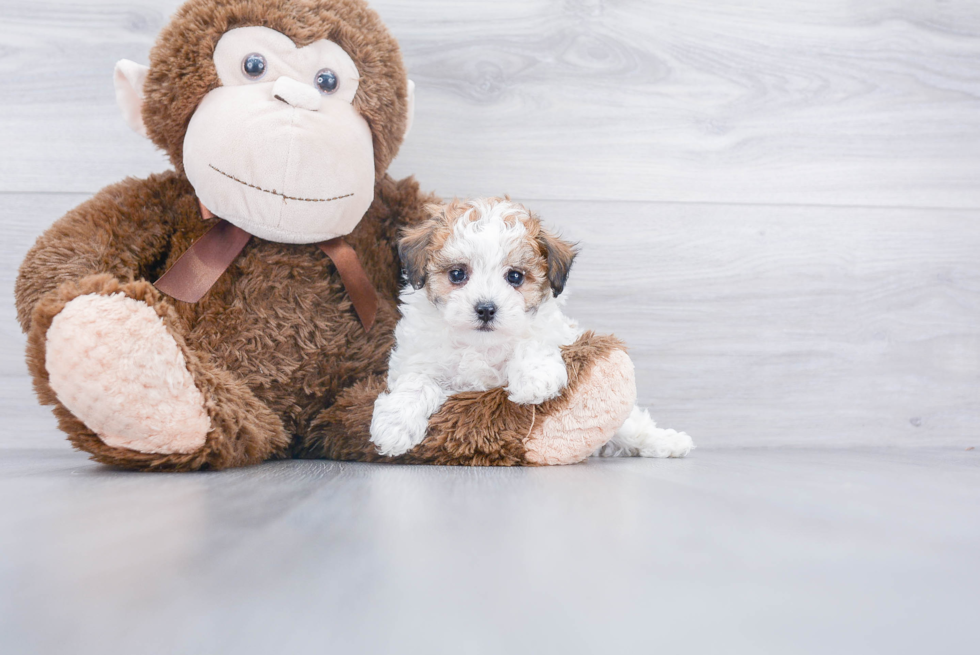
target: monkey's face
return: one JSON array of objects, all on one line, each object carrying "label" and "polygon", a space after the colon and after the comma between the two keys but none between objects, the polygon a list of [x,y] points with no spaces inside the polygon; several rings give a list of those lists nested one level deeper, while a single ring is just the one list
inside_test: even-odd
[{"label": "monkey's face", "polygon": [[352,105],[359,82],[359,71],[350,56],[337,44],[324,39],[298,49],[289,37],[266,27],[248,27],[230,30],[222,36],[214,51],[214,63],[222,85],[206,95],[189,121],[183,147],[183,163],[186,174],[203,204],[214,214],[263,239],[288,243],[315,243],[351,233],[373,202],[375,179],[374,148],[369,124]]}]

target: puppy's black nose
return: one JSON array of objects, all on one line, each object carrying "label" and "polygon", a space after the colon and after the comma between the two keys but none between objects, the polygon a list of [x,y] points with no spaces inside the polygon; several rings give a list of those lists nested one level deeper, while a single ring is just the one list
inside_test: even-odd
[{"label": "puppy's black nose", "polygon": [[493,322],[497,308],[495,304],[491,302],[481,302],[476,305],[475,310],[479,320],[484,323],[488,323]]}]

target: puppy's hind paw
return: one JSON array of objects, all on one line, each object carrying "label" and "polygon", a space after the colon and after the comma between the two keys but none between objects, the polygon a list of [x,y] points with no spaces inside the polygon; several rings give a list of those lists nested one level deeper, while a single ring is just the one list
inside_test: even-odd
[{"label": "puppy's hind paw", "polygon": [[617,432],[612,440],[597,453],[601,456],[635,456],[655,458],[684,458],[695,446],[692,439],[688,434],[671,429],[659,429],[647,410],[634,407],[628,419]]},{"label": "puppy's hind paw", "polygon": [[670,429],[663,429],[655,428],[653,433],[643,435],[643,441],[638,450],[637,456],[657,458],[681,458],[689,454],[695,447],[693,440],[688,434]]}]

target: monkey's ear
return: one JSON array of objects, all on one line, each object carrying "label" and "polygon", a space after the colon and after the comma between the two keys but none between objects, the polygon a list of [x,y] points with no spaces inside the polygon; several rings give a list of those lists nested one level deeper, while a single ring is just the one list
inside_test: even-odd
[{"label": "monkey's ear", "polygon": [[547,231],[542,229],[538,236],[538,242],[544,250],[547,258],[549,282],[555,297],[559,296],[564,290],[572,265],[577,254],[576,246]]},{"label": "monkey's ear", "polygon": [[398,245],[398,251],[407,279],[414,289],[419,290],[425,285],[430,252],[436,230],[439,224],[436,218],[430,218],[419,225],[405,229]]},{"label": "monkey's ear", "polygon": [[407,105],[407,119],[406,126],[403,138],[407,139],[408,136],[414,123],[415,113],[415,95],[416,85],[412,80],[408,80]]},{"label": "monkey's ear", "polygon": [[136,132],[142,136],[147,137],[147,132],[142,117],[143,95],[143,88],[149,68],[128,60],[121,60],[116,65],[114,73],[114,84],[117,103],[127,124]]}]

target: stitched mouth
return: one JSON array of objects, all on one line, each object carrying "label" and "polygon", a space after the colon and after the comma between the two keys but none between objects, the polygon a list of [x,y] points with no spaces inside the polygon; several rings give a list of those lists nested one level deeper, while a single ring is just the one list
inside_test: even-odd
[{"label": "stitched mouth", "polygon": [[326,199],[307,198],[303,198],[288,196],[275,190],[268,190],[246,182],[217,168],[209,163],[209,167],[218,173],[236,182],[245,186],[265,193],[283,198],[285,200],[290,200],[304,202],[330,202],[354,196],[353,193]]}]

